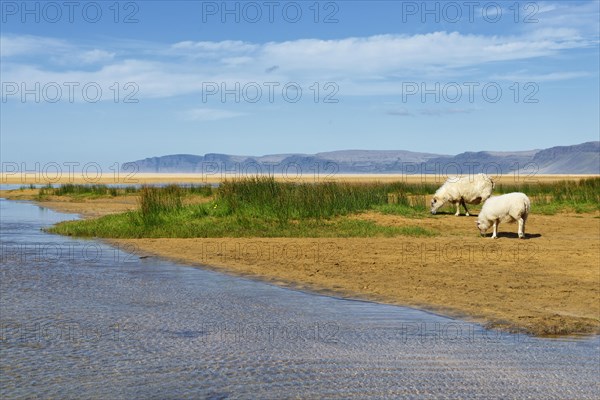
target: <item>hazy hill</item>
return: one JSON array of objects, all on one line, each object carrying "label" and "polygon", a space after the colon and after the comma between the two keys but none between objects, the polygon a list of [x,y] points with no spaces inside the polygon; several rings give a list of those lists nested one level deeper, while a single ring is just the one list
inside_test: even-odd
[{"label": "hazy hill", "polygon": [[309,173],[417,173],[442,174],[449,175],[455,173],[487,172],[491,174],[508,174],[517,169],[546,174],[600,174],[600,142],[596,141],[569,146],[560,146],[539,150],[507,152],[482,151],[478,152],[467,152],[455,155],[444,155],[396,150],[348,150],[308,154],[281,154],[258,156],[245,156],[211,153],[203,155],[179,154],[148,158],[131,162],[137,165],[138,172],[157,173],[200,173],[211,174],[227,172],[236,173],[283,173],[294,174],[298,172]]}]

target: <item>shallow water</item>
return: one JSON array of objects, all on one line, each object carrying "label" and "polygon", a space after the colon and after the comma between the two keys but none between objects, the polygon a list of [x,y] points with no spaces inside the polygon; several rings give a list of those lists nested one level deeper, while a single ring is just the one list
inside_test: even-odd
[{"label": "shallow water", "polygon": [[600,388],[596,380],[599,372],[600,344],[597,337],[580,340],[549,340],[485,330],[479,326],[408,308],[346,300],[300,292],[152,258],[139,259],[133,249],[117,249],[95,241],[73,239],[44,233],[40,228],[77,216],[57,213],[28,203],[0,199],[1,241],[0,336],[0,398],[50,397],[65,398],[252,398],[560,398],[581,399],[594,398]]}]

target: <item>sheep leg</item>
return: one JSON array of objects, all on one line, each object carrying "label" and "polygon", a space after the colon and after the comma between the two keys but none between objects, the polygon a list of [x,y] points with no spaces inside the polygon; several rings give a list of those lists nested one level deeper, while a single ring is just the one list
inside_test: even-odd
[{"label": "sheep leg", "polygon": [[493,232],[492,239],[497,239],[497,232],[498,222],[496,219],[493,224]]},{"label": "sheep leg", "polygon": [[518,235],[520,239],[523,239],[524,237],[524,231],[525,221],[523,218],[519,218],[518,223]]},{"label": "sheep leg", "polygon": [[466,201],[465,203],[464,199],[461,199],[461,202],[460,202],[464,208],[466,212],[466,216],[469,216],[470,215],[468,210],[466,206]]},{"label": "sheep leg", "polygon": [[455,216],[459,216],[460,214],[460,202],[457,202],[456,205],[456,211]]}]

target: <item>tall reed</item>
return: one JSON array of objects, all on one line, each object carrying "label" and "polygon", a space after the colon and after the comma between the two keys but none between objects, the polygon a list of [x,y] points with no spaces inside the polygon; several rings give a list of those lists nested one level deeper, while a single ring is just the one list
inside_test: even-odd
[{"label": "tall reed", "polygon": [[391,201],[389,194],[393,192],[397,194],[393,201],[398,204],[409,204],[404,185],[400,184],[368,183],[331,182],[309,183],[294,183],[277,181],[272,177],[253,177],[245,179],[224,182],[219,188],[217,195],[218,202],[222,203],[230,213],[252,216],[269,216],[282,220],[313,218],[318,219],[331,217],[366,210],[376,205],[386,204]]},{"label": "tall reed", "polygon": [[565,180],[545,183],[530,183],[502,184],[498,185],[496,192],[499,194],[517,191],[523,192],[531,198],[534,205],[562,205],[570,206],[576,210],[585,205],[595,205],[598,209],[600,206],[600,178],[587,178],[576,181],[569,181]]},{"label": "tall reed", "polygon": [[138,200],[139,212],[142,218],[145,223],[154,222],[158,220],[161,214],[181,210],[183,207],[182,196],[183,198],[183,191],[180,186],[174,185],[169,185],[165,187],[142,186],[139,199]]}]

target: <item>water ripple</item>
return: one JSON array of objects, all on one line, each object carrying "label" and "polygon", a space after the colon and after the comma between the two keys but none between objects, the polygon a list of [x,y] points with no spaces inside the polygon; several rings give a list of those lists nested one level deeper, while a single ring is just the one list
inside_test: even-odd
[{"label": "water ripple", "polygon": [[[0,200],[2,252],[0,267],[0,398],[137,398],[164,399],[179,398],[236,399],[329,398],[333,399],[428,398],[594,398],[599,389],[597,381],[599,349],[599,338],[583,340],[546,340],[485,330],[479,326],[407,308],[338,299],[304,293],[153,259],[137,259],[103,244],[45,234],[39,228],[68,217],[24,203]],[[87,246],[98,250],[93,257],[79,251]]]}]

